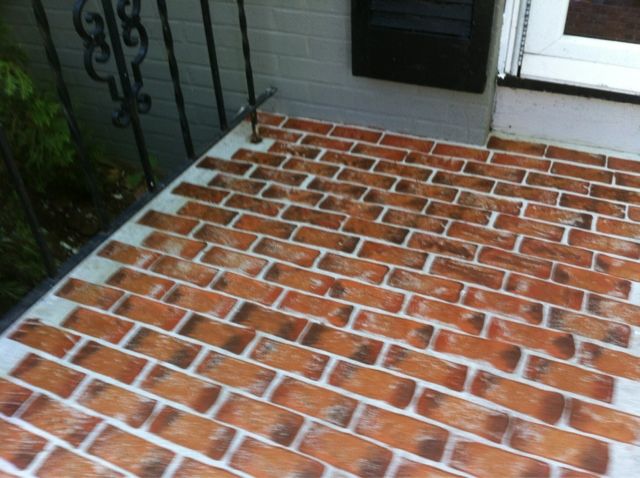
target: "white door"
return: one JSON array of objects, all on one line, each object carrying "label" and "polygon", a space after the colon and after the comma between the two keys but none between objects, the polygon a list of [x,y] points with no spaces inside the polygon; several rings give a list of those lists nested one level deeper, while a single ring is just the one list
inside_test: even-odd
[{"label": "white door", "polygon": [[640,20],[640,1],[608,0],[531,0],[528,19],[528,28],[522,28],[525,32],[524,48],[520,57],[520,77],[634,94],[640,93]]}]

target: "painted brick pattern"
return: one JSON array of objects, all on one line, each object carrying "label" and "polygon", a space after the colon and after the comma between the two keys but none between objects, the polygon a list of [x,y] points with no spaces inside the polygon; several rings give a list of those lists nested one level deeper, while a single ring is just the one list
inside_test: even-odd
[{"label": "painted brick pattern", "polygon": [[[80,468],[98,476],[345,477],[622,476],[617,460],[640,440],[640,360],[636,338],[640,324],[640,221],[629,177],[639,172],[620,159],[493,137],[484,149],[317,121],[260,113],[267,140],[252,146],[236,131],[64,281],[49,296],[50,309],[35,308],[6,332],[0,347],[12,347],[6,375],[0,381],[0,475],[77,476]],[[623,168],[624,182],[615,179]]]}]

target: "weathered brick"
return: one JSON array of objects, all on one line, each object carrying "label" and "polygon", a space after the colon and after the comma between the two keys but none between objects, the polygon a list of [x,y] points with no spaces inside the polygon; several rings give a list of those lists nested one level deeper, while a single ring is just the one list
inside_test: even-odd
[{"label": "weathered brick", "polygon": [[125,353],[117,349],[104,346],[94,341],[90,341],[79,350],[72,359],[72,363],[123,382],[129,384],[136,378],[147,362],[146,360],[130,354]]},{"label": "weathered brick", "polygon": [[458,204],[488,211],[493,211],[513,215],[519,215],[520,211],[522,207],[522,203],[518,201],[513,201],[504,199],[500,199],[493,196],[483,195],[467,192],[462,192],[458,199]]},{"label": "weathered brick", "polygon": [[173,232],[182,235],[186,235],[196,227],[199,221],[178,216],[168,214],[156,211],[150,210],[138,221],[138,223],[157,229]]},{"label": "weathered brick", "polygon": [[296,292],[290,291],[280,305],[281,310],[297,312],[320,320],[325,321],[337,326],[345,326],[353,310],[353,306]]},{"label": "weathered brick", "polygon": [[[366,282],[375,284],[379,284],[387,273],[389,268],[385,266],[373,263],[334,254],[326,254],[318,264],[319,268],[325,270],[341,275],[354,278]],[[325,288],[322,293],[327,290]]]},{"label": "weathered brick", "polygon": [[[322,295],[330,288],[334,281],[332,277],[280,263],[275,263],[267,272],[265,276],[266,280],[277,283],[281,285]],[[324,260],[319,263],[319,268],[326,269],[322,265]]]},{"label": "weathered brick", "polygon": [[271,239],[265,238],[258,243],[254,249],[255,252],[299,265],[305,267],[309,267],[319,255],[319,251]]},{"label": "weathered brick", "polygon": [[0,378],[0,414],[10,416],[14,414],[31,395],[32,391],[29,389],[17,384],[3,378]]},{"label": "weathered brick", "polygon": [[482,290],[474,288],[470,288],[466,293],[464,299],[465,305],[486,311],[492,311],[510,317],[518,318],[530,323],[538,324],[542,321],[543,315],[543,305],[537,302],[532,302],[500,293]]},{"label": "weathered brick", "polygon": [[409,230],[406,229],[363,220],[356,218],[351,218],[344,224],[343,231],[366,236],[385,241],[392,242],[398,244],[402,243]]},{"label": "weathered brick", "polygon": [[14,369],[11,373],[11,376],[16,377],[28,383],[46,390],[61,397],[66,398],[70,396],[85,375],[82,373],[64,366],[58,363],[47,360],[34,354],[28,354]]},{"label": "weathered brick", "polygon": [[108,309],[124,295],[124,292],[108,287],[87,282],[79,279],[70,278],[55,294],[63,298],[89,306],[96,307],[104,310]]},{"label": "weathered brick", "polygon": [[392,312],[398,312],[400,309],[404,300],[404,295],[399,293],[386,290],[382,288],[366,285],[350,280],[341,279],[336,281],[328,293],[332,297]]},{"label": "weathered brick", "polygon": [[621,218],[625,216],[625,208],[624,206],[601,200],[584,197],[566,193],[563,193],[560,200],[560,205],[564,207],[602,214]]},{"label": "weathered brick", "polygon": [[253,359],[272,367],[299,374],[311,379],[315,380],[319,379],[329,359],[326,355],[299,347],[265,338],[262,338],[260,342],[255,347],[251,355]]},{"label": "weathered brick", "polygon": [[465,259],[472,259],[475,255],[477,249],[476,245],[470,244],[463,242],[420,233],[413,233],[410,238],[408,245],[413,248],[441,255],[457,257]]},{"label": "weathered brick", "polygon": [[224,292],[227,294],[257,302],[266,305],[272,304],[282,292],[282,288],[241,275],[229,272],[225,272],[213,285],[213,289]]},{"label": "weathered brick", "polygon": [[549,146],[546,151],[546,157],[550,158],[559,159],[586,164],[597,166],[605,166],[605,155],[595,154],[570,149],[553,146]]},{"label": "weathered brick", "polygon": [[385,133],[380,143],[385,145],[417,151],[426,153],[430,152],[434,144],[434,141],[408,136],[389,133]]},{"label": "weathered brick", "polygon": [[206,263],[214,265],[229,271],[238,272],[254,276],[259,274],[267,263],[266,260],[249,255],[218,247],[212,247],[202,256],[201,260]]},{"label": "weathered brick", "polygon": [[170,256],[163,256],[153,265],[152,270],[157,273],[163,275],[195,284],[204,287],[210,284],[218,270],[195,263],[178,259]]},{"label": "weathered brick", "polygon": [[117,241],[111,241],[97,254],[108,259],[141,268],[145,268],[152,264],[160,256],[157,253]]},{"label": "weathered brick", "polygon": [[546,145],[541,143],[525,142],[525,141],[503,138],[496,136],[491,136],[488,141],[487,148],[508,151],[537,156],[543,156],[546,150]]},{"label": "weathered brick", "polygon": [[321,324],[313,323],[307,331],[302,339],[302,344],[314,348],[320,349],[335,354],[368,364],[374,364],[382,347],[382,342],[365,337],[329,327]]},{"label": "weathered brick", "polygon": [[478,209],[443,203],[435,202],[431,202],[427,208],[426,212],[430,215],[454,219],[479,224],[488,224],[491,214],[490,212],[482,211]]},{"label": "weathered brick", "polygon": [[339,212],[351,216],[367,220],[375,220],[380,214],[383,208],[377,205],[361,203],[349,199],[332,196],[328,196],[325,200],[320,203],[319,207],[323,209]]},{"label": "weathered brick", "polygon": [[59,357],[63,357],[80,339],[80,337],[55,327],[43,323],[38,319],[25,319],[20,325],[9,337],[11,339],[29,346]]},{"label": "weathered brick", "polygon": [[550,260],[572,264],[584,267],[590,267],[592,262],[593,254],[590,250],[573,247],[529,238],[525,238],[522,242],[520,248],[520,252],[526,254]]},{"label": "weathered brick", "polygon": [[494,188],[495,181],[489,179],[459,174],[455,174],[450,172],[439,171],[433,178],[434,183],[440,184],[483,192],[489,192]]},{"label": "weathered brick", "polygon": [[371,190],[364,198],[365,202],[396,207],[402,209],[406,209],[414,211],[422,211],[428,202],[428,199],[410,195],[377,190]]},{"label": "weathered brick", "polygon": [[507,291],[533,299],[573,309],[580,309],[582,304],[584,293],[578,290],[523,276],[511,274],[508,279],[506,287]]},{"label": "weathered brick", "polygon": [[287,209],[283,214],[281,218],[298,222],[303,222],[330,229],[339,229],[345,218],[344,216],[337,214],[323,212],[299,206],[291,205]]},{"label": "weathered brick", "polygon": [[539,278],[546,279],[551,275],[552,266],[552,262],[533,258],[526,256],[488,247],[483,247],[477,259],[482,263],[509,270],[535,276]]},{"label": "weathered brick", "polygon": [[360,249],[358,255],[361,257],[370,259],[385,263],[421,270],[426,261],[428,254],[396,246],[366,241]]},{"label": "weathered brick", "polygon": [[250,329],[211,319],[197,314],[193,314],[180,330],[179,334],[189,337],[214,346],[219,347],[234,353],[241,353],[255,335],[254,331]]},{"label": "weathered brick", "polygon": [[301,227],[298,230],[293,240],[299,242],[344,252],[352,252],[355,248],[359,241],[359,238],[355,237],[308,227]]},{"label": "weathered brick", "polygon": [[169,303],[191,310],[209,314],[222,318],[226,316],[237,301],[217,293],[182,285],[178,285],[169,295],[165,300]]},{"label": "weathered brick", "polygon": [[387,190],[391,188],[396,181],[395,177],[361,171],[355,169],[345,168],[336,178],[341,181],[355,183]]},{"label": "weathered brick", "polygon": [[460,283],[427,275],[406,271],[399,269],[395,269],[389,279],[388,284],[395,287],[425,295],[435,297],[446,301],[457,302],[463,287]]},{"label": "weathered brick", "polygon": [[122,268],[115,273],[107,280],[107,284],[119,288],[124,289],[137,294],[144,295],[154,298],[160,298],[165,295],[168,290],[174,285],[173,281],[168,280],[126,268]]},{"label": "weathered brick", "polygon": [[247,214],[243,214],[241,218],[233,226],[238,229],[283,239],[287,239],[295,229],[295,225],[271,219],[267,219]]},{"label": "weathered brick", "polygon": [[214,352],[209,352],[197,368],[198,372],[204,376],[213,380],[238,389],[257,395],[261,395],[275,376],[275,372],[257,365]]},{"label": "weathered brick", "polygon": [[262,307],[256,304],[250,303],[245,303],[236,313],[233,318],[233,322],[240,324],[246,327],[264,332],[268,334],[275,335],[290,340],[295,340],[300,334],[306,325],[307,321],[303,319],[278,312],[274,310]]},{"label": "weathered brick", "polygon": [[564,228],[535,221],[502,214],[497,219],[494,224],[494,227],[507,230],[514,233],[535,237],[552,241],[559,242],[564,234]]},{"label": "weathered brick", "polygon": [[548,354],[565,360],[571,358],[575,354],[576,346],[572,335],[568,333],[563,333],[550,330],[546,328],[532,326],[499,319],[493,319],[488,330],[488,337],[494,339],[518,345],[528,349],[532,349],[548,353]]},{"label": "weathered brick", "polygon": [[353,145],[353,143],[349,141],[339,140],[334,138],[330,138],[325,136],[314,135],[308,134],[302,139],[302,144],[310,145],[328,149],[335,149],[341,151],[346,151],[350,150]]},{"label": "weathered brick", "polygon": [[153,232],[143,240],[143,244],[147,247],[172,255],[181,257],[185,259],[193,259],[201,251],[206,247],[206,243],[202,241],[198,241],[182,238],[159,232]]},{"label": "weathered brick", "polygon": [[46,444],[46,439],[25,430],[0,418],[0,441],[3,445],[0,449],[0,458],[10,463],[18,469],[21,470],[25,469],[43,449]]},{"label": "weathered brick", "polygon": [[376,146],[364,143],[357,143],[352,150],[353,153],[361,154],[366,156],[370,156],[397,161],[401,161],[406,156],[407,152],[399,149]]},{"label": "weathered brick", "polygon": [[[172,190],[173,194],[187,197],[197,199],[204,202],[216,204],[220,203],[230,192],[215,189],[191,183],[183,182]],[[171,227],[168,218],[163,219],[160,223],[158,215],[152,222],[147,224],[153,227],[157,227],[161,229],[171,230],[175,232],[185,233]],[[151,212],[155,215],[162,214],[154,211]]]},{"label": "weathered brick", "polygon": [[171,331],[186,313],[186,311],[158,302],[135,296],[130,296],[117,308],[116,313],[136,321],[147,323]]},{"label": "weathered brick", "polygon": [[411,151],[404,161],[409,163],[420,164],[426,166],[449,171],[460,171],[464,165],[465,161],[448,157],[439,156],[428,154],[424,154],[413,151]]},{"label": "weathered brick", "polygon": [[480,443],[467,441],[457,441],[451,460],[451,466],[456,469],[477,476],[489,478],[490,477],[507,476],[515,478],[527,478],[531,477],[546,478],[550,476],[550,469],[549,465],[540,461]]},{"label": "weathered brick", "polygon": [[572,267],[564,265],[558,265],[555,270],[553,277],[556,282],[591,291],[620,298],[626,299],[629,295],[631,288],[631,282],[608,275],[595,272],[589,270]]},{"label": "weathered brick", "polygon": [[357,317],[353,325],[353,329],[371,334],[381,336],[386,338],[400,341],[418,348],[426,348],[429,342],[434,330],[433,326],[423,323],[384,314],[380,314],[369,311],[361,311]]},{"label": "weathered brick", "polygon": [[418,229],[429,232],[442,233],[446,227],[447,221],[420,214],[412,213],[405,211],[394,210],[392,209],[385,214],[382,220],[385,222],[396,225]]},{"label": "weathered brick", "polygon": [[575,399],[571,401],[571,413],[569,421],[571,426],[581,431],[609,438],[621,442],[636,444],[640,435],[640,417],[612,409]]},{"label": "weathered brick", "polygon": [[351,126],[336,125],[334,129],[331,132],[331,136],[335,136],[352,139],[374,143],[378,142],[378,141],[382,135],[382,132],[369,129],[359,128]]},{"label": "weathered brick", "polygon": [[[254,181],[249,179],[239,178],[222,174],[217,174],[215,178],[209,182],[210,186],[226,190],[230,190],[254,195],[259,193],[264,187],[266,183],[262,181]],[[256,177],[254,172],[251,177]]]},{"label": "weathered brick", "polygon": [[142,425],[152,413],[156,403],[155,401],[114,385],[98,380],[93,380],[83,391],[81,395],[78,399],[78,403],[103,415],[113,417],[128,424],[133,427],[138,427]]},{"label": "weathered brick", "polygon": [[450,259],[438,258],[432,262],[430,273],[448,277],[455,280],[479,284],[489,288],[500,289],[505,273],[496,269],[487,268],[457,261]]},{"label": "weathered brick", "polygon": [[477,161],[486,161],[489,155],[489,152],[483,149],[474,148],[444,143],[437,143],[432,151],[433,154],[452,157],[469,159]]},{"label": "weathered brick", "polygon": [[413,297],[409,303],[407,310],[407,314],[413,317],[425,320],[429,322],[433,320],[445,323],[460,329],[468,333],[479,334],[483,328],[484,320],[484,314],[479,312],[460,307],[459,306],[431,300],[420,297]]},{"label": "weathered brick", "polygon": [[547,204],[556,204],[559,193],[554,191],[550,191],[545,189],[541,189],[536,187],[521,186],[505,183],[498,183],[493,192],[494,194],[514,198],[520,198],[529,200],[535,202],[539,202]]},{"label": "weathered brick", "polygon": [[618,320],[627,324],[636,326],[640,325],[640,306],[612,300],[604,297],[594,295],[590,295],[588,302],[588,310],[595,315],[604,318],[608,318]]},{"label": "weathered brick", "polygon": [[298,186],[306,180],[308,175],[295,172],[278,170],[265,167],[257,167],[251,175],[251,178],[267,181],[271,181],[291,186]]},{"label": "weathered brick", "polygon": [[534,204],[529,204],[525,212],[525,216],[536,219],[585,229],[590,229],[592,222],[592,215],[551,207]]},{"label": "weathered brick", "polygon": [[181,340],[171,336],[159,333],[147,328],[140,328],[136,334],[129,341],[126,348],[151,357],[163,362],[166,362],[184,368],[188,367],[196,357],[201,348],[200,346]]},{"label": "weathered brick", "polygon": [[108,468],[102,465],[87,459],[64,448],[56,447],[38,469],[36,473],[39,478],[56,478],[60,477],[71,478],[83,478],[87,476],[98,478],[121,478],[123,475]]},{"label": "weathered brick", "polygon": [[491,162],[497,164],[512,166],[542,171],[544,172],[548,171],[551,165],[551,161],[538,158],[534,158],[512,154],[500,153],[494,153],[491,159]]},{"label": "weathered brick", "polygon": [[272,145],[268,151],[276,153],[289,154],[295,156],[299,156],[312,159],[317,157],[321,151],[314,147],[304,145],[292,144],[278,141]]},{"label": "weathered brick", "polygon": [[503,343],[498,341],[458,334],[447,330],[441,330],[435,340],[434,345],[435,349],[440,352],[458,355],[481,362],[487,363],[500,370],[507,372],[512,372],[518,364],[521,356],[521,349],[517,346]]},{"label": "weathered brick", "polygon": [[569,233],[569,243],[575,246],[604,252],[622,256],[634,259],[640,258],[640,243],[633,241],[629,241],[574,229]]},{"label": "weathered brick", "polygon": [[254,242],[258,237],[254,235],[210,225],[204,225],[194,233],[194,237],[198,238],[210,243],[214,243],[219,245],[236,249],[247,250]]},{"label": "weathered brick", "polygon": [[290,118],[281,126],[285,128],[300,130],[326,135],[333,129],[333,125],[330,123],[325,123],[313,120],[308,119],[294,118]]},{"label": "weathered brick", "polygon": [[579,363],[588,367],[597,369],[598,371],[613,375],[630,379],[636,381],[640,380],[640,358],[634,355],[602,347],[598,345],[590,343],[583,343],[579,353]]},{"label": "weathered brick", "polygon": [[552,328],[613,344],[625,347],[628,345],[631,331],[629,326],[615,322],[604,320],[570,311],[555,308],[551,308],[548,324],[548,326]]}]

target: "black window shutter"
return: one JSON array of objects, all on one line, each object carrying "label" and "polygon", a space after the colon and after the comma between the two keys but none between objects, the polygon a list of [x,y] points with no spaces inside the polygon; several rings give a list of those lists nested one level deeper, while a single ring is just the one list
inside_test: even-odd
[{"label": "black window shutter", "polygon": [[494,0],[352,0],[352,66],[354,75],[480,93],[484,91],[487,77],[487,64],[493,19]]}]

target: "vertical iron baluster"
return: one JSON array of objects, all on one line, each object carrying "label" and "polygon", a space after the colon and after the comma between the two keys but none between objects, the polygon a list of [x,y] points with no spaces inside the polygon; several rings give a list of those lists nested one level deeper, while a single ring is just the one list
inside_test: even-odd
[{"label": "vertical iron baluster", "polygon": [[228,128],[228,123],[226,115],[224,100],[215,44],[210,11],[208,0],[200,0],[205,34],[212,78],[215,94],[220,127],[225,132]]},{"label": "vertical iron baluster", "polygon": [[69,93],[63,77],[60,61],[53,41],[47,16],[41,0],[32,0],[32,7],[44,45],[48,60],[55,77],[57,93],[62,104],[63,110],[79,161],[88,184],[92,200],[96,210],[102,229],[107,229],[109,220],[105,205],[96,178],[95,168],[87,156],[84,141],[75,117]]},{"label": "vertical iron baluster", "polygon": [[127,111],[130,117],[131,123],[147,186],[149,191],[155,190],[156,184],[150,162],[143,131],[141,125],[139,114],[138,95],[133,90],[127,67],[126,60],[120,40],[115,14],[110,0],[102,0],[102,4],[115,61],[119,76]]},{"label": "vertical iron baluster", "polygon": [[45,240],[23,181],[14,158],[2,125],[0,123],[0,156],[2,156],[10,178],[13,183],[25,213],[28,223],[41,254],[46,271],[52,278],[55,274],[56,270],[52,254]]},{"label": "vertical iron baluster", "polygon": [[195,153],[193,144],[188,120],[185,108],[185,103],[180,80],[180,75],[174,50],[173,38],[168,16],[166,0],[157,0],[157,4],[161,20],[164,42],[171,76],[174,90],[175,99],[178,110],[180,124],[184,143],[187,154],[190,159],[195,159]]},{"label": "vertical iron baluster", "polygon": [[249,105],[252,109],[250,115],[252,130],[251,142],[256,143],[260,142],[261,139],[257,131],[257,122],[256,99],[254,82],[250,56],[250,48],[247,27],[246,15],[244,5],[244,0],[237,0],[239,19],[239,23],[242,36],[242,43],[245,66],[245,70],[247,86],[249,101]]}]

